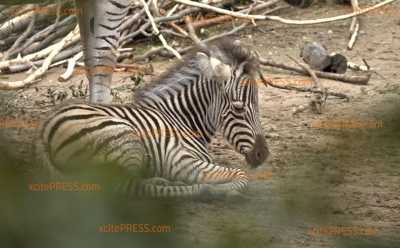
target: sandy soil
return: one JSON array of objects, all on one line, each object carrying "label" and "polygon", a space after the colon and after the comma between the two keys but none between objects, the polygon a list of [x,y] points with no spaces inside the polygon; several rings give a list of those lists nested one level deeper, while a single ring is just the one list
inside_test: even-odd
[{"label": "sandy soil", "polygon": [[[400,247],[400,109],[400,74],[400,3],[396,2],[392,7],[362,17],[362,30],[354,49],[350,51],[346,50],[349,21],[345,21],[312,26],[286,26],[275,23],[260,23],[257,27],[241,34],[241,41],[256,50],[264,57],[283,62],[290,63],[285,54],[297,57],[304,42],[314,40],[323,43],[329,50],[342,53],[352,62],[361,63],[361,59],[366,59],[373,69],[380,74],[374,74],[367,86],[358,86],[327,80],[321,81],[329,89],[349,95],[352,99],[348,102],[330,97],[321,116],[307,110],[297,115],[292,114],[295,107],[309,104],[311,94],[281,90],[260,85],[261,118],[271,153],[269,160],[262,166],[248,172],[256,178],[251,182],[249,192],[240,199],[211,202],[185,202],[178,205],[176,231],[178,238],[195,247]],[[56,78],[62,69],[54,68],[46,78],[35,87],[15,92],[3,92],[1,116],[39,120],[45,112],[54,107],[46,95],[49,88],[67,92],[70,85],[80,85],[83,75],[74,76],[69,82],[57,82]],[[347,7],[332,5],[327,6],[315,5],[308,9],[301,10],[292,8],[282,11],[281,15],[295,19],[304,19],[341,14],[349,11]],[[29,148],[35,129],[7,128],[0,132],[14,147],[15,154],[29,155]],[[247,169],[243,159],[218,138],[210,148],[220,164]],[[365,123],[375,121],[382,124],[376,128],[316,128],[317,121],[325,121],[327,125],[344,120]],[[131,101],[131,81],[128,73],[117,73],[115,79],[122,102]],[[298,78],[292,82],[297,84],[306,82],[307,77],[294,76],[275,69],[265,68],[265,75],[276,78]],[[338,234],[326,233],[333,227],[350,227],[352,231]],[[155,73],[159,75],[170,63],[154,62]],[[25,76],[20,74],[11,76],[16,79]],[[356,234],[355,227],[365,232]],[[145,81],[149,81],[152,77],[146,76]]]}]

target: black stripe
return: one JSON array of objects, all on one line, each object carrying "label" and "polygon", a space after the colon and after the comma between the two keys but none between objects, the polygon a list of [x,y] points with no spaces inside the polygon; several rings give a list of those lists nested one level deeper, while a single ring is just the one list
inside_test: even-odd
[{"label": "black stripe", "polygon": [[[195,180],[198,181],[198,177],[199,177],[201,171],[197,169],[205,162],[201,162],[195,166],[190,170],[188,172],[186,175],[186,179],[187,178],[196,171],[197,171],[197,174],[195,176]],[[216,165],[212,163],[209,163],[206,168],[210,170],[211,172],[216,166]]]},{"label": "black stripe", "polygon": [[100,117],[105,115],[99,114],[87,114],[85,115],[78,115],[66,116],[60,119],[52,126],[47,140],[48,140],[48,143],[51,143],[52,140],[55,134],[55,133],[61,125],[68,121],[81,120],[89,119],[95,117]]},{"label": "black stripe", "polygon": [[125,150],[119,154],[120,155],[116,157],[112,162],[119,163],[117,164],[123,165],[117,161],[120,160],[123,156],[130,152],[132,152],[128,149],[127,149]]},{"label": "black stripe", "polygon": [[[118,48],[116,43],[115,41],[113,42],[114,41],[109,41],[107,37],[102,38],[104,37],[100,38],[102,39],[110,45],[113,49],[117,49]],[[96,47],[96,49],[103,50],[110,50],[110,47]]]},{"label": "black stripe", "polygon": [[[118,116],[119,116],[124,119],[127,120],[132,124],[134,124],[130,121],[132,120],[129,120],[125,111],[125,109],[118,105],[114,105],[116,106],[111,106],[114,108],[120,110],[120,113],[121,111],[123,115],[118,114]],[[118,113],[117,110],[116,112]]]},{"label": "black stripe", "polygon": [[[132,132],[132,130],[127,130],[125,131],[124,131],[115,136],[111,136],[106,139],[102,140],[103,141],[99,144],[97,146],[95,150],[92,155],[92,156],[96,156],[98,152],[102,149],[112,141],[114,140],[118,140],[124,136]],[[116,145],[120,148],[121,148],[120,144]]]},{"label": "black stripe", "polygon": [[[142,130],[143,133],[144,131],[144,135],[145,137],[142,136],[142,133],[138,133],[140,134],[140,137],[144,145],[145,144],[150,143],[150,144],[148,148],[149,149],[151,150],[147,152],[150,152],[154,157],[155,153],[153,147],[153,142],[146,141],[147,138],[148,140],[149,135],[150,134],[146,133],[146,125],[141,121],[147,117],[142,115],[144,114],[143,113],[139,113],[138,111],[135,113],[132,108],[126,108],[131,115],[133,116],[135,121],[136,121],[135,126],[138,125],[139,125],[138,130]],[[137,115],[141,115],[140,117]],[[137,108],[136,110],[138,110]]]},{"label": "black stripe", "polygon": [[122,22],[119,23],[115,26],[111,26],[103,24],[99,24],[100,26],[110,31],[113,31],[119,28],[122,24]]},{"label": "black stripe", "polygon": [[124,5],[118,2],[113,0],[110,0],[108,1],[116,7],[121,9],[129,7],[127,6],[129,5]]},{"label": "black stripe", "polygon": [[76,133],[71,136],[67,139],[56,149],[55,154],[59,152],[61,150],[66,146],[71,143],[83,137],[88,134],[98,130],[100,130],[106,127],[114,125],[128,125],[124,122],[122,122],[111,120],[106,120],[100,124],[93,127],[88,128],[84,128],[80,130]]},{"label": "black stripe", "polygon": [[[118,21],[122,21],[125,17],[126,16],[122,14],[121,13],[122,17],[114,18],[107,18],[107,20],[111,22]],[[114,16],[116,16],[115,14]]]},{"label": "black stripe", "polygon": [[119,146],[116,146],[111,149],[108,151],[107,152],[105,155],[105,160],[108,160],[108,158],[111,154],[120,149],[125,145],[132,142],[131,140],[128,140],[124,141],[125,142],[119,144]]},{"label": "black stripe", "polygon": [[116,13],[108,11],[106,11],[106,14],[113,16],[117,16],[126,15],[126,14],[128,11],[129,10],[125,10],[119,13]]},{"label": "black stripe", "polygon": [[[58,115],[66,112],[73,109],[77,109],[92,110],[92,111],[95,110],[95,109],[87,107],[88,108],[84,107],[75,105],[67,107],[66,107],[58,111],[55,115]],[[53,118],[46,120],[43,126],[44,128],[45,126],[46,127],[51,120],[53,120]],[[42,129],[41,132],[41,137],[43,137],[45,129],[45,128]]]},{"label": "black stripe", "polygon": [[[162,145],[157,142],[157,140],[161,140],[160,136],[161,132],[161,129],[160,124],[159,124],[157,119],[152,116],[152,114],[148,113],[147,116],[151,122],[153,123],[157,130],[153,130],[158,133],[156,133],[154,137],[158,137],[151,143],[155,144],[155,149],[156,147],[159,156],[161,156],[161,149],[160,145]],[[160,168],[160,175],[163,175],[163,167],[161,163],[159,170]],[[149,128],[153,131],[152,125],[151,124],[150,122],[148,122]],[[162,158],[160,158],[160,162],[162,163]],[[146,117],[145,120],[146,121],[147,121]]]},{"label": "black stripe", "polygon": [[[101,60],[109,60],[113,65],[115,61],[114,60],[114,55],[113,57],[103,56],[93,56],[94,59],[99,59],[102,63],[105,62]],[[98,66],[102,66],[106,67],[104,66],[110,67],[110,65],[102,64],[96,64],[95,67]]]},{"label": "black stripe", "polygon": [[[146,109],[141,109],[143,112],[147,114],[145,117],[143,114],[143,113],[140,113],[138,110],[138,114],[141,114],[142,114],[142,116],[141,120],[144,121],[145,125],[143,126],[148,127],[148,128],[151,134],[151,135],[147,132],[146,128],[142,129],[145,133],[145,137],[142,138],[147,139],[150,137],[152,138],[149,143],[151,144],[150,147],[150,148],[152,152],[153,156],[156,156],[156,152],[155,150],[156,148],[158,152],[158,150],[157,146],[159,146],[156,139],[153,138],[157,136],[156,135],[154,132],[150,123],[147,119],[147,118],[149,114],[146,113],[145,110]],[[155,145],[156,147],[153,146]]]},{"label": "black stripe", "polygon": [[180,169],[177,171],[176,172],[174,176],[173,175],[174,180],[176,180],[179,174],[183,173],[183,171],[187,169],[187,166],[182,166],[181,161],[187,159],[193,159],[193,157],[191,155],[187,154],[183,154],[176,163],[176,164],[180,164]]},{"label": "black stripe", "polygon": [[125,119],[124,116],[119,113],[116,109],[117,109],[116,106],[107,106],[103,107],[106,108],[110,111],[112,112],[112,116],[114,117],[118,117],[122,119]]},{"label": "black stripe", "polygon": [[114,116],[112,112],[110,112],[109,108],[108,108],[104,106],[96,105],[98,106],[94,106],[95,108],[104,112],[110,116]]}]

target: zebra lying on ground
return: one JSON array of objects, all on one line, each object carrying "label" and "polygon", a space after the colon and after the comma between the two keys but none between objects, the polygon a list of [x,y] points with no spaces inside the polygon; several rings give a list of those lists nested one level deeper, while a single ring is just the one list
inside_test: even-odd
[{"label": "zebra lying on ground", "polygon": [[61,175],[77,168],[71,165],[83,165],[98,161],[112,162],[131,175],[137,173],[145,167],[150,177],[138,183],[135,176],[119,183],[119,189],[125,192],[158,197],[177,196],[225,195],[238,194],[247,188],[248,178],[245,172],[236,168],[228,168],[216,165],[207,150],[207,146],[217,131],[221,132],[224,138],[233,146],[236,151],[245,156],[247,163],[254,167],[264,163],[269,153],[259,119],[258,90],[254,77],[258,69],[258,61],[252,53],[235,42],[226,39],[205,45],[185,58],[183,62],[171,69],[156,82],[136,93],[135,102],[129,105],[74,104],[59,108],[43,123],[37,145],[37,152],[42,162],[53,175]]}]

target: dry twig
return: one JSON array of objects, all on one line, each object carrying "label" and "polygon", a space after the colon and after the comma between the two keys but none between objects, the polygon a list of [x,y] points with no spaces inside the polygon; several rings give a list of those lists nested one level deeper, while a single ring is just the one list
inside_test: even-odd
[{"label": "dry twig", "polygon": [[[261,72],[260,70],[259,73],[260,78],[264,84],[264,85],[269,86],[276,88],[288,90],[293,90],[302,92],[319,93],[324,93],[320,90],[319,90],[311,88],[304,88],[300,87],[288,86],[274,84],[272,80],[269,80],[265,78]],[[329,91],[325,93],[329,96],[334,96],[343,99],[349,100],[350,98],[346,95],[342,93],[338,93]]]},{"label": "dry twig", "polygon": [[33,32],[35,23],[36,21],[37,15],[38,14],[34,13],[31,18],[30,24],[29,24],[27,29],[24,32],[15,42],[8,51],[5,52],[3,57],[2,59],[3,61],[8,59],[20,46],[21,42],[22,42]]},{"label": "dry twig", "polygon": [[306,71],[307,71],[313,80],[314,84],[313,88],[319,91],[315,93],[313,98],[310,103],[312,110],[319,114],[323,113],[322,112],[322,108],[326,101],[327,97],[327,89],[323,87],[315,73],[310,67],[310,66],[304,63],[300,63],[299,61],[292,57],[288,55],[288,57]]},{"label": "dry twig", "polygon": [[354,29],[351,34],[351,37],[348,44],[348,48],[350,51],[353,47],[357,38],[359,31],[360,25],[358,20],[357,19],[354,27]]},{"label": "dry twig", "polygon": [[144,0],[140,0],[143,6],[151,24],[154,30],[156,35],[160,40],[165,48],[173,53],[177,58],[181,60],[182,58],[180,54],[174,49],[170,46],[168,44],[163,36],[160,32],[158,28],[150,11],[148,6]]},{"label": "dry twig", "polygon": [[256,15],[243,14],[243,13],[231,11],[227,10],[201,3],[188,0],[173,0],[176,2],[183,4],[213,11],[221,14],[230,15],[239,18],[254,20],[267,20],[276,21],[282,23],[296,25],[307,25],[323,23],[331,22],[348,19],[357,16],[361,15],[396,1],[397,0],[386,0],[377,4],[373,6],[362,9],[360,11],[338,16],[330,17],[318,19],[302,20],[295,20],[283,18],[278,16]]},{"label": "dry twig", "polygon": [[192,21],[190,17],[188,16],[187,15],[184,19],[185,22],[189,33],[189,35],[193,42],[198,45],[202,42],[201,41],[197,35],[194,28],[192,24]]},{"label": "dry twig", "polygon": [[79,59],[81,59],[83,56],[83,52],[79,52],[79,53],[75,55],[70,59],[68,61],[67,69],[63,74],[59,76],[58,80],[64,82],[66,81],[72,76],[75,66]]},{"label": "dry twig", "polygon": [[62,40],[59,43],[55,44],[53,48],[46,59],[44,61],[41,67],[31,74],[25,79],[20,81],[12,82],[0,82],[0,89],[10,90],[11,89],[17,89],[25,87],[34,83],[46,72],[54,58],[61,50],[77,36],[79,36],[79,29],[77,25],[74,31],[73,31]]},{"label": "dry twig", "polygon": [[[360,26],[360,23],[358,17],[353,17],[352,20],[350,27],[350,39],[348,44],[348,48],[350,51],[353,47],[357,38]],[[351,4],[353,9],[353,12],[357,12],[360,11],[358,0],[351,0]]]}]

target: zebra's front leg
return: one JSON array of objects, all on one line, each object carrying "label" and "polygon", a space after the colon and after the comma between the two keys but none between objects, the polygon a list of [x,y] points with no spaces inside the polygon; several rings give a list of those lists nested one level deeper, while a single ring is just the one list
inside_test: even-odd
[{"label": "zebra's front leg", "polygon": [[189,160],[184,162],[187,165],[180,165],[181,169],[172,174],[174,174],[173,179],[183,181],[189,184],[197,184],[202,185],[201,192],[199,193],[200,197],[222,197],[239,195],[247,189],[248,183],[248,176],[242,169],[234,168],[222,167],[206,161],[196,160],[191,161]]},{"label": "zebra's front leg", "polygon": [[198,182],[191,183],[186,180],[173,180],[157,177],[153,177],[139,181],[135,178],[130,178],[119,184],[120,188],[129,195],[133,195],[159,198],[170,197],[177,197],[212,198],[219,198],[233,196],[241,194],[247,187],[248,179],[246,174],[242,170],[221,167],[217,167],[221,169],[221,174],[218,172],[213,176],[208,177]]},{"label": "zebra's front leg", "polygon": [[[239,169],[229,168],[208,164],[214,169],[211,171],[202,171],[200,176],[196,180],[185,178],[173,179],[169,178],[153,177],[139,181],[141,182],[136,181],[135,178],[129,179],[123,183],[125,192],[129,195],[135,194],[134,195],[159,198],[168,197],[191,197],[205,199],[221,198],[240,195],[242,193],[247,189],[248,178],[245,172]],[[196,173],[199,171],[193,171]]]},{"label": "zebra's front leg", "polygon": [[229,197],[241,195],[247,189],[248,185],[248,178],[247,174],[243,171],[239,169],[235,168],[230,168],[219,166],[215,166],[212,172],[205,171],[199,174],[204,176],[201,180],[201,182],[207,185],[202,192],[202,196],[207,197],[216,198],[225,197]]},{"label": "zebra's front leg", "polygon": [[80,11],[78,13],[80,30],[86,69],[89,82],[90,103],[112,103],[111,86],[112,74],[115,67],[117,56],[118,42],[120,35],[119,28],[128,10],[129,0],[75,0]]},{"label": "zebra's front leg", "polygon": [[[164,175],[155,175],[138,183],[127,180],[124,184],[128,187],[124,187],[128,194],[133,193],[140,196],[163,197],[185,197],[216,198],[236,195],[240,194],[246,190],[248,182],[248,178],[245,172],[239,169],[218,166],[209,162],[199,160],[187,151],[181,150],[180,156],[175,156],[179,161],[171,161],[168,164],[158,165],[164,168]],[[179,160],[181,156],[187,158],[183,160]],[[151,162],[149,168],[153,167]]]}]

